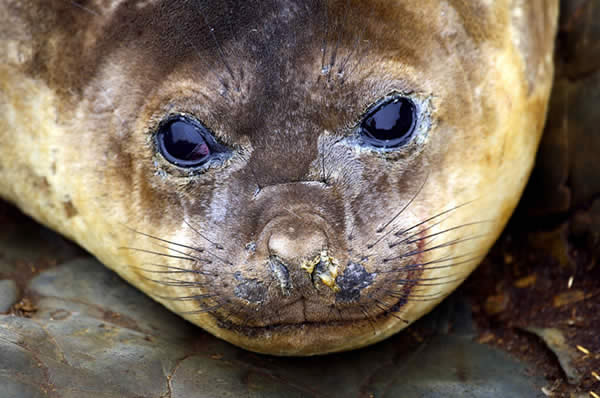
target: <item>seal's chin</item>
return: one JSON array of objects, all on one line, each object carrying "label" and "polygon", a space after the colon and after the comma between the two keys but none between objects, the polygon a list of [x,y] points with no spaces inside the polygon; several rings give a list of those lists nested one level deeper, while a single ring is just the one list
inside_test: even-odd
[{"label": "seal's chin", "polygon": [[[396,309],[385,310],[373,304],[369,306],[358,303],[345,307],[323,307],[321,303],[305,299],[301,299],[286,306],[280,307],[274,312],[280,315],[266,318],[259,316],[254,319],[240,322],[239,318],[234,320],[230,311],[227,315],[219,312],[213,313],[219,329],[215,334],[239,346],[257,352],[278,355],[311,355],[342,351],[368,345],[384,338],[407,326],[409,322],[396,314]],[[398,301],[395,306],[400,307]]]},{"label": "seal's chin", "polygon": [[390,317],[401,319],[396,314],[407,301],[405,298],[392,297],[388,300],[368,297],[363,300],[342,305],[328,303],[318,298],[308,298],[304,297],[295,299],[289,303],[274,306],[273,310],[261,311],[256,306],[254,312],[251,306],[246,313],[229,307],[225,313],[217,311],[212,313],[222,326],[238,330],[244,330],[250,334],[254,334],[261,330],[274,331],[280,329],[299,327],[303,328],[312,326],[331,325],[336,325],[340,326],[353,324],[364,321],[369,322],[377,322]]}]

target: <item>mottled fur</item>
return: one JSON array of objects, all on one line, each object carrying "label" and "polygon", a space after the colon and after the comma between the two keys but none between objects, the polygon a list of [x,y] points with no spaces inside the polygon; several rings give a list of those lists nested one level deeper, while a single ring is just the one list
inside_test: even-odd
[{"label": "mottled fur", "polygon": [[[3,0],[0,11],[0,194],[40,221],[75,240],[137,287],[212,333],[240,346],[266,353],[307,355],[355,348],[381,340],[426,313],[457,286],[477,264],[499,234],[517,202],[529,174],[543,125],[552,77],[552,55],[557,9],[557,0],[371,0],[307,1],[63,0]],[[161,120],[177,112],[194,116],[209,126],[219,141],[234,150],[227,164],[199,173],[176,168],[158,155],[153,137]],[[355,144],[355,127],[366,108],[393,91],[412,97],[419,106],[421,120],[419,139],[397,153],[378,152]],[[273,236],[285,238],[284,252],[307,251],[307,241],[321,242],[339,263],[339,277],[350,274],[351,264],[360,264],[370,285],[362,290],[338,293],[309,279],[306,272],[289,264],[293,293],[286,295],[269,263]]]}]

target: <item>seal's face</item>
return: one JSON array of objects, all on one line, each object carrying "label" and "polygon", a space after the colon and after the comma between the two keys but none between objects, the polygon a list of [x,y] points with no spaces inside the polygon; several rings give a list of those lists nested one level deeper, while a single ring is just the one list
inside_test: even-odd
[{"label": "seal's face", "polygon": [[[43,174],[70,214],[37,216],[77,239],[103,261],[163,304],[220,337],[252,350],[277,354],[315,354],[362,346],[384,338],[417,319],[453,290],[480,261],[513,210],[529,172],[543,121],[551,74],[550,59],[554,9],[536,23],[549,31],[540,37],[528,34],[530,6],[456,1],[342,1],[327,2],[279,1],[229,3],[165,1],[120,1],[108,6],[95,5],[84,12],[59,2],[49,38],[63,44],[66,57],[56,62],[74,72],[59,76],[54,69],[30,71],[55,93],[58,122],[42,138],[50,160],[31,173]],[[71,30],[88,33],[75,41]]]}]

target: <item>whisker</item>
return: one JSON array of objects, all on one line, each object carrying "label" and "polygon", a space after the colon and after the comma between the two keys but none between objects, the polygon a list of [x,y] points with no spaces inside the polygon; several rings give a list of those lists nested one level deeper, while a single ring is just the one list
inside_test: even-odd
[{"label": "whisker", "polygon": [[404,278],[402,279],[394,280],[394,282],[405,282],[409,283],[413,282],[417,283],[423,281],[431,281],[447,279],[455,277],[462,274],[454,274],[452,275],[447,275],[439,276],[428,278],[424,278],[408,279]]},{"label": "whisker", "polygon": [[212,276],[216,277],[218,275],[216,274],[198,270],[187,269],[176,267],[172,267],[159,264],[147,264],[145,265],[166,269],[168,269],[163,271],[153,270],[145,268],[134,266],[130,266],[130,268],[139,270],[147,273],[156,274],[196,274]]},{"label": "whisker", "polygon": [[126,226],[129,230],[136,233],[150,238],[156,240],[169,244],[185,248],[196,251],[200,253],[204,252],[204,249],[194,247],[171,241],[161,238],[130,228]]},{"label": "whisker", "polygon": [[240,315],[241,313],[240,311],[236,311],[232,308],[231,308],[226,315],[222,322],[225,323],[227,323],[232,316],[234,315],[234,310],[236,315]]},{"label": "whisker", "polygon": [[248,166],[251,173],[254,179],[254,183],[255,183],[257,187],[254,193],[255,198],[260,192],[263,188],[260,184],[260,183],[256,174],[253,166],[252,163],[248,163]]},{"label": "whisker", "polygon": [[198,257],[190,254],[170,247],[160,244],[155,243],[156,246],[161,247],[165,249],[170,250],[178,254],[180,254],[184,256],[188,256],[195,259],[199,262],[205,264],[211,264],[212,262],[211,260],[203,258]]},{"label": "whisker", "polygon": [[[360,41],[364,32],[364,27],[361,35],[357,37],[354,45],[353,46],[344,58],[343,58],[337,71],[338,76],[344,77],[344,72],[347,65],[352,56],[358,48],[360,44]],[[347,74],[345,77],[347,78]]]},{"label": "whisker", "polygon": [[[337,36],[336,43],[332,51],[328,67],[327,74],[327,79],[328,83],[331,82],[331,74],[337,59],[337,53],[341,44],[342,34],[343,30],[340,26]],[[347,0],[344,14],[342,18],[341,25],[345,25],[350,11],[350,7],[349,6],[350,0]]]},{"label": "whisker", "polygon": [[[187,220],[183,220],[186,225],[202,238],[204,239],[213,245],[219,250],[224,250],[223,246],[212,241],[206,237],[190,224]],[[210,255],[217,259],[223,263],[230,266],[233,266],[233,263],[230,262],[211,252],[206,251],[206,254]]]},{"label": "whisker", "polygon": [[[448,219],[449,218],[445,218],[429,226],[422,229],[422,230],[418,231],[399,241],[391,243],[387,246],[390,248],[393,248],[403,243],[407,242],[411,239],[439,225]],[[396,236],[396,234],[393,235]]]},{"label": "whisker", "polygon": [[[229,64],[228,64],[224,55],[223,49],[215,33],[215,28],[209,24],[208,20],[205,13],[199,7],[195,7],[202,17],[204,23],[208,28],[212,39],[216,46],[220,61],[221,61],[230,76],[233,81],[235,81],[235,77],[233,72]],[[193,4],[198,4],[197,2],[193,2]]]},{"label": "whisker", "polygon": [[485,256],[486,255],[482,255],[474,257],[461,261],[452,263],[447,265],[439,266],[434,266],[432,267],[426,266],[431,263],[425,263],[425,265],[422,269],[426,270],[441,269],[450,268],[469,263],[475,261],[481,261]]},{"label": "whisker", "polygon": [[361,312],[365,317],[365,318],[369,323],[374,333],[377,333],[377,329],[373,321],[374,320],[372,316],[364,306],[364,305],[360,304],[360,303],[358,304]]},{"label": "whisker", "polygon": [[101,14],[92,9],[85,6],[75,1],[70,1],[70,4],[76,7],[97,17],[100,17],[101,15]]},{"label": "whisker", "polygon": [[446,279],[444,278],[454,277],[458,275],[451,275],[446,277],[433,278],[411,279],[402,279],[393,281],[400,285],[407,285],[414,284],[420,286],[438,286],[445,285],[462,281],[467,276],[465,275],[461,276],[454,279],[450,279],[446,281],[442,282],[426,283],[422,283],[422,281],[437,280]]},{"label": "whisker", "polygon": [[429,218],[402,231],[398,231],[393,235],[398,236],[402,235],[407,232],[439,217],[463,207],[474,202],[476,200],[472,200],[459,205],[441,212]]},{"label": "whisker", "polygon": [[189,269],[171,266],[169,266],[162,264],[151,263],[147,263],[144,265],[152,266],[165,269],[169,271],[157,271],[135,266],[130,266],[131,268],[140,270],[148,273],[161,274],[173,274],[184,273],[201,275],[215,277],[231,276],[235,274],[234,273],[222,270],[219,271],[219,273],[212,272],[208,272],[204,270],[193,269]]},{"label": "whisker", "polygon": [[449,228],[445,230],[441,231],[422,237],[412,240],[411,240],[406,243],[410,244],[427,239],[432,237],[441,235],[441,234],[464,228],[470,226],[482,224],[492,222],[489,220],[485,220],[483,221],[479,221],[475,222],[467,223],[457,226]]},{"label": "whisker", "polygon": [[398,299],[404,299],[415,298],[426,299],[424,298],[434,299],[442,297],[447,293],[443,292],[439,292],[428,294],[415,294],[415,289],[412,289],[407,295],[407,292],[399,290],[383,289],[383,292],[387,293],[391,297]]},{"label": "whisker", "polygon": [[175,287],[198,288],[202,288],[208,285],[207,283],[203,283],[191,281],[186,281],[172,280],[168,281],[164,280],[158,280],[142,276],[141,277],[146,280],[158,284],[166,286]]},{"label": "whisker", "polygon": [[481,238],[490,235],[486,233],[486,234],[475,235],[470,237],[465,238],[461,238],[448,242],[432,247],[424,249],[420,249],[412,251],[402,255],[390,258],[384,259],[381,261],[385,262],[383,263],[396,260],[417,255],[427,252],[455,245],[469,241]]},{"label": "whisker", "polygon": [[[354,75],[357,70],[359,70],[359,66],[365,64],[363,62],[370,51],[370,48],[373,44],[374,40],[363,40],[363,37],[367,36],[367,28],[365,25],[362,29],[360,34],[357,38],[355,48],[358,54],[358,56],[351,69],[344,73],[344,78],[347,80]],[[375,9],[372,9],[369,15],[368,19],[371,21],[375,14]],[[362,51],[360,50],[361,44],[366,42],[367,44]],[[345,70],[347,62],[342,65]],[[347,58],[350,59],[350,57]]]},{"label": "whisker", "polygon": [[147,273],[158,274],[172,274],[191,273],[195,273],[192,271],[155,271],[149,270],[139,267],[132,267],[134,266],[130,267],[130,268],[139,270]]},{"label": "whisker", "polygon": [[226,3],[227,13],[227,23],[229,31],[230,37],[232,37],[236,43],[238,40],[238,38],[233,28],[233,21],[232,23],[233,17],[233,8],[231,4],[230,3],[231,0],[226,0],[225,3]]},{"label": "whisker", "polygon": [[377,299],[373,299],[375,300],[375,305],[387,314],[388,314],[401,321],[407,324],[411,323],[407,320],[395,314],[396,311],[391,311],[395,304],[391,305],[390,305]]},{"label": "whisker", "polygon": [[392,248],[399,245],[403,243],[410,244],[428,239],[434,237],[439,236],[445,233],[475,225],[492,222],[494,220],[486,220],[467,223],[445,229],[446,230],[436,232],[429,235],[413,239],[416,236],[418,236],[424,232],[438,225],[445,220],[439,222],[412,235],[400,241],[396,242],[390,244],[389,247]]},{"label": "whisker", "polygon": [[204,300],[212,298],[218,295],[214,294],[199,294],[201,295],[183,296],[169,296],[153,295],[153,296],[164,300],[177,301],[185,301],[200,300]]},{"label": "whisker", "polygon": [[218,303],[217,305],[210,307],[198,310],[182,311],[178,311],[177,313],[181,315],[190,315],[206,313],[213,311],[222,307],[223,305],[222,303]]},{"label": "whisker", "polygon": [[[329,35],[329,11],[327,7],[325,7],[325,18],[324,16],[325,22],[324,21],[325,30],[321,46],[321,70],[322,72],[325,68],[325,62],[327,51],[327,39]],[[320,78],[321,74],[319,74]]]},{"label": "whisker", "polygon": [[406,298],[412,298],[410,297],[423,299],[428,298],[434,299],[445,296],[448,293],[443,292],[439,292],[430,294],[425,294],[419,295],[421,294],[415,294],[411,292],[411,294],[407,297],[403,296]]},{"label": "whisker", "polygon": [[199,260],[195,258],[190,256],[186,257],[182,256],[177,256],[158,252],[150,250],[138,248],[130,247],[119,247],[120,250],[131,250],[150,254],[171,258],[195,262]]},{"label": "whisker", "polygon": [[213,245],[216,248],[220,250],[221,250],[225,249],[221,245],[216,243],[209,239],[205,236],[196,228],[191,225],[188,221],[184,219],[184,223],[194,232],[202,238]]},{"label": "whisker", "polygon": [[444,294],[439,294],[435,296],[437,297],[432,297],[422,298],[414,297],[413,295],[407,296],[397,297],[399,296],[390,295],[390,297],[401,299],[407,302],[426,302],[435,301],[439,299],[444,297]]},{"label": "whisker", "polygon": [[[214,90],[218,95],[222,97],[226,100],[230,102],[233,100],[227,95],[228,87],[223,77],[216,73],[214,68],[213,68],[207,63],[200,50],[196,45],[193,40],[190,39],[183,28],[180,27],[180,21],[174,21],[170,18],[171,20],[169,26],[173,27],[186,41],[189,46],[194,49],[197,58],[205,67],[217,80],[220,84],[224,90]],[[172,15],[176,15],[175,13]]]},{"label": "whisker", "polygon": [[[410,206],[420,193],[428,180],[429,174],[427,174],[426,178],[413,197],[406,203],[404,207],[385,224],[380,228],[376,230],[377,233],[381,233],[391,224]],[[372,244],[367,245],[367,249],[371,249],[379,243],[389,235],[394,230],[392,229],[383,235]]]},{"label": "whisker", "polygon": [[379,273],[391,273],[414,270],[415,269],[426,270],[441,269],[450,268],[470,262],[483,259],[486,256],[482,255],[470,258],[466,260],[445,265],[429,267],[428,265],[432,264],[436,264],[454,260],[464,256],[462,256],[457,256],[453,258],[441,260],[436,260],[424,263],[410,264],[405,266],[401,266],[397,268]]}]

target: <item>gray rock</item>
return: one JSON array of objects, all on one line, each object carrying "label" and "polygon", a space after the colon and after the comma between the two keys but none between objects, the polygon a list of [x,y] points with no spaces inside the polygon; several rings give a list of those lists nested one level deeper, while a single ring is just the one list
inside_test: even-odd
[{"label": "gray rock", "polygon": [[250,353],[215,338],[173,314],[123,281],[92,258],[82,258],[43,272],[30,282],[28,290],[34,294],[37,311],[29,318],[0,315],[0,397],[102,398],[167,397],[301,397],[310,396],[346,397],[351,396],[453,397],[540,396],[545,381],[542,377],[526,373],[526,366],[504,353],[473,341],[473,330],[467,306],[459,300],[450,300],[418,324],[424,329],[439,331],[419,344],[406,344],[407,336],[402,333],[379,344],[352,352],[309,358],[278,358]]},{"label": "gray rock", "polygon": [[0,280],[0,313],[6,313],[10,308],[17,300],[17,287],[16,283],[12,280]]},{"label": "gray rock", "polygon": [[528,327],[523,330],[533,333],[539,337],[556,356],[562,369],[567,377],[568,382],[573,385],[577,385],[581,380],[583,376],[575,365],[577,360],[581,354],[569,344],[566,336],[560,329],[554,328],[548,328]]}]

